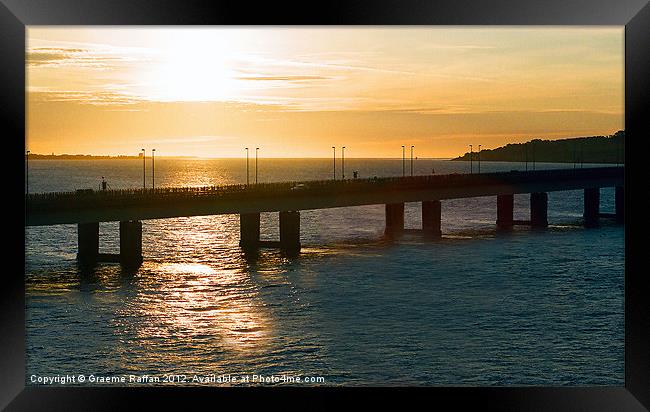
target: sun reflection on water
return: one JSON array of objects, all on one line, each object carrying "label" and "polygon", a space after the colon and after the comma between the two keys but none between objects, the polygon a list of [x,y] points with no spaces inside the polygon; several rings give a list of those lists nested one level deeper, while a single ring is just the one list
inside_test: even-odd
[{"label": "sun reflection on water", "polygon": [[[141,291],[124,314],[128,317],[145,318],[147,321],[128,322],[127,334],[132,333],[144,345],[172,344],[181,340],[185,341],[187,346],[198,348],[198,356],[193,349],[184,358],[184,362],[200,364],[199,356],[209,356],[209,352],[258,352],[268,345],[271,326],[271,321],[258,294],[257,288],[246,273],[240,270],[223,269],[205,264],[182,262],[180,263],[162,263],[143,274],[139,280],[142,286]],[[156,290],[155,295],[145,291]],[[169,353],[174,357],[180,355]]]}]

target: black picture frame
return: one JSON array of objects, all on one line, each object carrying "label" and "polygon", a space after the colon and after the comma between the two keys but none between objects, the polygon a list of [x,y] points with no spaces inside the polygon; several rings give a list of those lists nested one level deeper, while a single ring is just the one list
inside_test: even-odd
[{"label": "black picture frame", "polygon": [[466,406],[502,410],[577,410],[602,411],[643,410],[650,407],[650,337],[649,288],[646,284],[647,269],[632,270],[643,260],[643,245],[633,239],[644,229],[638,224],[644,216],[636,211],[644,206],[639,199],[633,202],[644,173],[633,171],[641,162],[643,138],[647,138],[648,105],[650,97],[650,7],[645,0],[583,0],[521,1],[501,0],[480,2],[469,0],[420,1],[325,1],[290,4],[194,0],[0,0],[0,70],[2,103],[0,113],[4,141],[9,148],[6,158],[17,162],[6,162],[5,183],[6,199],[24,215],[25,61],[25,27],[32,25],[321,25],[625,25],[625,65],[626,195],[625,341],[625,387],[455,387],[407,388],[245,388],[53,388],[25,386],[25,284],[20,272],[24,267],[24,223],[14,216],[6,219],[3,234],[8,240],[4,256],[11,264],[4,272],[0,306],[0,407],[10,410],[115,410],[132,407],[142,399],[167,404],[180,396],[180,406],[187,407],[187,402],[207,399],[210,405],[221,408],[224,401],[249,410],[251,400],[269,405],[280,397],[284,408],[333,408],[351,400],[363,402],[365,406],[390,404],[401,407],[412,396],[424,397],[425,405],[450,404],[461,410]]}]

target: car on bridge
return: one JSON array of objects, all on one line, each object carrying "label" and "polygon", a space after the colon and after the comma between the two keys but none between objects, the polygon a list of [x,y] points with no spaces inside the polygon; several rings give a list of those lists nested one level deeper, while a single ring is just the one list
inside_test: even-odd
[{"label": "car on bridge", "polygon": [[302,183],[298,183],[300,184],[296,184],[289,190],[295,191],[299,190],[303,190],[307,188],[308,186]]}]

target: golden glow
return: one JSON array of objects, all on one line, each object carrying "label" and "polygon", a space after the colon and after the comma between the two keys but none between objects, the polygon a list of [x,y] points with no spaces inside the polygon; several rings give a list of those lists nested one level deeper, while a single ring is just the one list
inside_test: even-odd
[{"label": "golden glow", "polygon": [[164,267],[164,271],[169,272],[173,274],[186,273],[190,273],[198,275],[213,275],[217,273],[215,269],[207,265],[202,264],[190,263],[175,263],[173,264],[168,264]]},{"label": "golden glow", "polygon": [[482,144],[485,149],[530,139],[610,134],[623,128],[623,27],[437,27],[209,28],[29,27],[28,32],[28,105],[27,144],[32,153],[135,154],[142,147],[156,147],[159,155],[185,155],[207,157],[242,157],[244,147],[262,147],[264,157],[328,157],[331,146],[347,146],[350,157],[399,157],[401,144],[416,145],[419,157],[451,157],[464,152],[468,144]]},{"label": "golden glow", "polygon": [[133,331],[142,342],[149,342],[152,337],[165,338],[171,336],[189,339],[216,339],[213,347],[232,352],[255,351],[262,349],[268,342],[271,324],[255,291],[247,286],[250,281],[247,274],[240,271],[218,270],[208,265],[189,263],[176,263],[172,264],[161,264],[156,270],[157,280],[149,279],[145,281],[154,282],[164,300],[147,304],[147,296],[143,295],[138,298],[143,304],[138,306],[143,311],[130,315],[148,318],[152,322],[139,322],[137,330]]},{"label": "golden glow", "polygon": [[146,65],[136,76],[136,81],[141,84],[142,96],[149,100],[166,102],[171,101],[198,101],[227,100],[232,98],[237,89],[235,78],[235,72],[231,67],[230,57],[235,53],[226,42],[218,38],[194,35],[190,32],[182,32],[166,46],[159,49],[159,57],[156,65]]}]

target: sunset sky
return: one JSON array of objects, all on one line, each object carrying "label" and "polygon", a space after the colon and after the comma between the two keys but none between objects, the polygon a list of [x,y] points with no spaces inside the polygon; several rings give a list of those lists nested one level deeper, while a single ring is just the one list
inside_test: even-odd
[{"label": "sunset sky", "polygon": [[44,27],[30,26],[27,31],[27,149],[34,153],[117,155],[137,155],[142,147],[161,156],[242,157],[246,146],[259,148],[262,157],[329,157],[333,146],[346,146],[347,157],[401,157],[401,145],[415,145],[418,157],[453,157],[468,151],[468,144],[490,148],[534,138],[550,139],[575,136],[608,135],[624,128],[624,27],[332,27],[200,28]]}]

